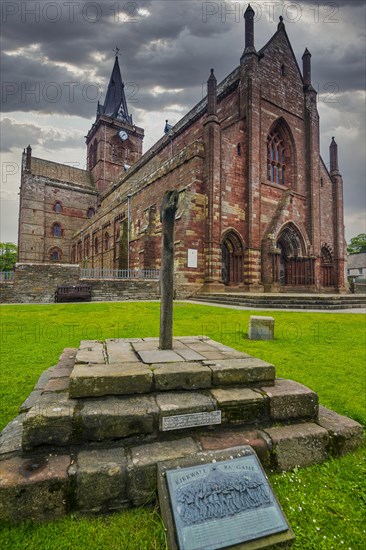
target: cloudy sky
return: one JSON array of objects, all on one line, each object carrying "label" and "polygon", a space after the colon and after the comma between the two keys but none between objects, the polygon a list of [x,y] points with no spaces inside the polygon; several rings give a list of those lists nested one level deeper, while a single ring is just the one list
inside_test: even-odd
[{"label": "cloudy sky", "polygon": [[[21,153],[24,147],[31,143],[34,156],[85,168],[86,153],[84,137],[95,119],[97,101],[103,99],[113,65],[115,47],[120,48],[120,62],[129,108],[136,124],[145,128],[145,152],[163,133],[165,119],[174,124],[205,95],[205,84],[212,66],[219,82],[237,66],[244,47],[244,24],[242,15],[247,5],[246,1],[211,2],[168,0],[129,1],[103,0],[96,1],[76,0],[31,1],[1,0],[2,31],[1,52],[2,92],[1,97],[1,240],[16,242]],[[251,3],[256,13],[255,42],[258,51],[277,29],[278,18],[281,14],[300,66],[305,46],[312,52],[312,82],[318,93],[318,104],[321,120],[321,148],[324,161],[329,164],[328,147],[333,134],[339,146],[340,167],[344,180],[346,236],[348,240],[353,236],[365,231],[365,79],[365,0],[340,0],[336,2],[310,1],[292,2],[260,0]]]}]

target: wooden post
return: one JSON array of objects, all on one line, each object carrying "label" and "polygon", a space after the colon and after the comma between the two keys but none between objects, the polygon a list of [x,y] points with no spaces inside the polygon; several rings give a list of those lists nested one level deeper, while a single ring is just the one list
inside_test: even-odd
[{"label": "wooden post", "polygon": [[173,324],[173,298],[174,276],[174,230],[175,216],[178,204],[178,192],[175,190],[167,190],[164,195],[160,212],[160,220],[162,224],[162,261],[160,279],[161,302],[160,313],[160,332],[159,347],[163,350],[171,350],[173,342],[172,334]]}]

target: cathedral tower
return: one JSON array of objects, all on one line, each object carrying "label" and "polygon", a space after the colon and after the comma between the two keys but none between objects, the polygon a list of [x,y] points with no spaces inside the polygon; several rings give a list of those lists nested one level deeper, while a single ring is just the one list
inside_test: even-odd
[{"label": "cathedral tower", "polygon": [[103,106],[98,101],[96,120],[86,137],[87,151],[87,167],[92,173],[96,187],[99,192],[105,191],[119,179],[120,175],[138,161],[142,154],[142,143],[144,135],[144,129],[134,126],[132,118],[128,111],[124,84],[119,70],[118,49]]}]

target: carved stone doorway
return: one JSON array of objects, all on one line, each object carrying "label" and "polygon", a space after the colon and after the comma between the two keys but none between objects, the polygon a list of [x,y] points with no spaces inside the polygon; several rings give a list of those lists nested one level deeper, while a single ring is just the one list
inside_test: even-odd
[{"label": "carved stone doorway", "polygon": [[241,239],[234,231],[231,231],[226,234],[222,244],[222,279],[225,285],[240,285],[243,281],[243,272],[244,248]]},{"label": "carved stone doorway", "polygon": [[293,224],[289,223],[281,232],[277,240],[276,247],[280,250],[279,265],[279,282],[281,286],[302,286],[314,284],[314,262],[312,258],[305,257],[305,252],[302,238],[298,230]]}]

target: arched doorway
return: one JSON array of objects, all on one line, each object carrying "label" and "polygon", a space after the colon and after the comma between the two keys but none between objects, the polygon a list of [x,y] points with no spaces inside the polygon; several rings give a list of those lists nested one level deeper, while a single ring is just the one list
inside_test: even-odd
[{"label": "arched doorway", "polygon": [[281,231],[277,239],[276,248],[280,251],[279,258],[279,282],[281,286],[288,286],[309,285],[314,283],[314,270],[312,258],[306,258],[305,255],[303,240],[299,231],[293,223],[288,223]]},{"label": "arched doorway", "polygon": [[241,239],[234,231],[231,231],[226,234],[222,243],[222,278],[225,285],[237,285],[243,282],[243,271],[244,249]]},{"label": "arched doorway", "polygon": [[331,251],[327,245],[323,245],[321,249],[321,285],[324,287],[330,287],[334,285],[334,272],[333,259]]}]

